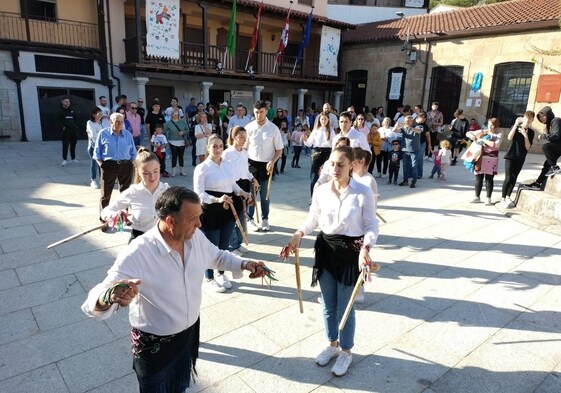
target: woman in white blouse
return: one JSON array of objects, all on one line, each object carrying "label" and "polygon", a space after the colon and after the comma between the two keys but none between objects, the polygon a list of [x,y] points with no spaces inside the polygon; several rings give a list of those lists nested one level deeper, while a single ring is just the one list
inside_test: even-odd
[{"label": "woman in white blouse", "polygon": [[352,362],[351,350],[354,345],[355,322],[354,309],[350,314],[343,330],[339,332],[338,327],[363,265],[371,266],[369,252],[370,248],[375,245],[378,234],[378,222],[376,218],[376,204],[372,189],[352,179],[353,165],[353,150],[349,147],[337,147],[330,156],[333,169],[333,179],[317,188],[314,193],[308,217],[296,232],[286,247],[286,252],[292,252],[299,247],[302,237],[312,232],[318,225],[321,230],[315,242],[315,260],[312,279],[312,287],[319,282],[323,303],[324,326],[329,344],[315,359],[319,366],[326,366],[332,358],[338,357],[331,371],[337,376],[343,376]]},{"label": "woman in white blouse", "polygon": [[165,190],[169,188],[169,184],[160,182],[160,167],[159,160],[156,154],[141,146],[138,151],[134,164],[135,168],[135,176],[134,183],[115,200],[102,210],[101,217],[105,221],[112,220],[122,212],[128,210],[128,219],[131,223],[132,232],[129,242],[143,234],[154,226],[158,220],[156,213],[155,205],[158,198]]},{"label": "woman in white blouse", "polygon": [[196,119],[198,124],[195,126],[194,135],[196,140],[196,144],[195,148],[197,153],[199,157],[199,163],[202,163],[205,159],[205,155],[207,143],[207,138],[212,134],[212,130],[211,126],[207,122],[207,116],[205,112],[196,114]]},{"label": "woman in white blouse", "polygon": [[329,157],[331,153],[332,142],[335,135],[334,131],[330,126],[329,112],[322,112],[319,116],[318,126],[314,128],[308,138],[304,135],[303,140],[304,144],[309,147],[313,146],[314,147],[312,155],[311,175],[310,194],[313,195],[314,190],[314,186],[319,177],[321,168],[325,162]]},{"label": "woman in white blouse", "polygon": [[[222,152],[222,159],[231,165],[234,177],[239,187],[249,193],[252,186],[256,191],[259,185],[249,170],[248,159],[248,152],[244,147],[247,140],[247,133],[244,127],[238,126],[234,126],[230,131],[228,138],[228,143],[229,147]],[[243,238],[239,228],[235,225],[230,242],[229,249],[240,255],[247,251],[242,245]],[[238,216],[242,219],[243,209],[238,212]],[[245,225],[245,219],[241,220],[242,225]]]},{"label": "woman in white blouse", "polygon": [[[203,213],[201,217],[201,230],[209,240],[221,250],[228,250],[230,240],[235,224],[233,213],[229,204],[233,204],[236,210],[240,210],[241,200],[236,196],[241,196],[250,201],[251,195],[239,187],[236,181],[233,165],[222,159],[223,147],[223,142],[218,133],[208,136],[207,147],[208,157],[195,168],[193,182],[194,190],[202,201]],[[205,271],[206,282],[210,289],[216,292],[223,292],[233,286],[221,270],[215,278],[212,268]]]},{"label": "woman in white blouse", "polygon": [[93,158],[93,154],[98,133],[103,128],[101,120],[102,120],[102,110],[98,107],[94,107],[90,113],[90,120],[88,120],[86,126],[86,130],[88,137],[88,153],[91,159],[90,167],[91,175],[91,180],[90,187],[96,189],[100,189],[96,179],[100,169],[98,163]]}]

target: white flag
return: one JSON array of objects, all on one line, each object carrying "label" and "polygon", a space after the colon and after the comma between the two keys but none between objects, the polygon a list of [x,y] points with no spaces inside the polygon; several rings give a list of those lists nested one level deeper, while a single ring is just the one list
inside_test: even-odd
[{"label": "white flag", "polygon": [[327,26],[323,26],[322,29],[320,51],[319,74],[321,75],[338,76],[338,56],[340,44],[341,34],[340,30]]},{"label": "white flag", "polygon": [[159,1],[146,0],[146,25],[147,29],[146,46],[146,51],[148,56],[161,57],[179,59],[179,0],[157,0]]}]

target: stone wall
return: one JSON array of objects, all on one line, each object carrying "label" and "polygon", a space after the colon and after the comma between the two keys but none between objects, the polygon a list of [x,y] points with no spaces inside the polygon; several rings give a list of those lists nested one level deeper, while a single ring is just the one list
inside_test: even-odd
[{"label": "stone wall", "polygon": [[[551,103],[535,102],[538,80],[540,75],[556,73],[554,70],[561,70],[561,55],[552,56],[536,51],[534,47],[547,51],[561,49],[561,32],[557,29],[498,36],[485,36],[434,41],[430,45],[426,42],[414,43],[413,48],[418,51],[418,60],[413,64],[406,63],[406,53],[401,50],[402,42],[350,45],[343,44],[342,59],[342,76],[353,70],[368,70],[368,81],[366,95],[366,105],[386,106],[386,93],[388,70],[395,67],[403,67],[407,70],[404,95],[404,103],[415,105],[419,103],[428,106],[432,68],[440,66],[463,66],[463,80],[459,106],[465,109],[466,117],[475,117],[481,122],[485,119],[489,102],[494,66],[500,63],[521,61],[535,63],[527,110],[537,111],[545,105],[550,105],[557,115],[561,115],[561,106],[559,102]],[[481,106],[477,108],[467,108],[466,103],[474,76],[478,71],[483,73],[481,92]]]},{"label": "stone wall", "polygon": [[16,84],[5,75],[4,71],[13,71],[13,65],[11,55],[9,51],[0,51],[0,141],[19,141],[21,137],[21,132],[19,118]]}]

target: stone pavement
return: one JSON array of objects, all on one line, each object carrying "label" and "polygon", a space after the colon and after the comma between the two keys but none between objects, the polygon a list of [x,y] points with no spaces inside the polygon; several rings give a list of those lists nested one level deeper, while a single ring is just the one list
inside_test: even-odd
[{"label": "stone pavement", "polygon": [[[561,371],[561,236],[537,230],[504,216],[497,208],[467,203],[473,198],[473,177],[461,166],[451,167],[446,185],[426,179],[433,165],[425,161],[425,177],[414,190],[378,182],[381,195],[379,211],[389,223],[381,225],[379,245],[372,253],[383,268],[367,287],[366,302],[358,306],[356,344],[351,369],[345,377],[332,377],[329,367],[321,368],[314,363],[315,353],[325,345],[317,288],[310,288],[313,236],[304,239],[301,254],[305,314],[299,314],[296,297],[294,267],[277,260],[278,253],[308,212],[308,157],[302,156],[302,169],[290,169],[273,183],[271,233],[250,234],[251,250],[247,257],[264,259],[280,279],[270,288],[247,278],[235,283],[233,289],[226,294],[204,293],[202,308],[202,343],[198,382],[189,392],[307,392],[322,393],[345,392],[447,393],[454,392],[561,392]],[[138,391],[131,367],[126,310],[104,323],[86,317],[79,308],[90,288],[101,280],[128,238],[128,233],[93,233],[48,251],[46,245],[96,224],[99,191],[90,189],[84,141],[79,141],[80,164],[60,167],[60,142],[0,144],[0,392],[12,393],[115,392],[124,393]],[[519,180],[528,181],[536,175],[543,157],[530,155]],[[191,166],[187,178],[169,178],[169,183],[191,186]],[[503,175],[497,176],[494,199],[498,201]]]}]

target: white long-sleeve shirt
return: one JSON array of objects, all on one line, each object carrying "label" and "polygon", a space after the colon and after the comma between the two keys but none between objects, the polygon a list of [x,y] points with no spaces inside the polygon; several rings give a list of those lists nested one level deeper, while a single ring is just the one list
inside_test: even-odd
[{"label": "white long-sleeve shirt", "polygon": [[240,179],[246,179],[251,181],[254,177],[249,170],[248,161],[248,153],[246,149],[241,149],[239,152],[235,147],[231,146],[222,152],[222,159],[230,164],[232,170],[233,176],[236,181]]},{"label": "white long-sleeve shirt", "polygon": [[350,129],[346,135],[341,132],[335,136],[332,141],[332,147],[335,148],[338,140],[343,137],[349,138],[350,142],[350,147],[359,147],[365,150],[370,151],[370,147],[367,140],[366,136],[360,132],[354,129]]},{"label": "white long-sleeve shirt", "polygon": [[330,130],[330,136],[327,140],[326,129],[322,127],[323,128],[317,128],[312,131],[308,139],[303,143],[310,148],[312,146],[316,148],[332,148],[332,142],[335,138],[336,134],[333,130]]},{"label": "white long-sleeve shirt", "polygon": [[131,326],[144,332],[159,335],[169,335],[178,333],[193,325],[199,318],[202,294],[202,283],[205,270],[210,269],[228,270],[234,272],[234,278],[241,278],[241,267],[242,259],[226,251],[220,250],[209,241],[201,231],[197,230],[190,240],[185,241],[183,256],[170,248],[163,238],[157,226],[156,226],[122,250],[104,280],[90,291],[82,307],[83,312],[89,316],[104,320],[114,314],[120,308],[115,304],[105,311],[96,311],[95,306],[100,296],[117,281],[123,279],[142,279],[138,294],[129,305],[129,318]]},{"label": "white long-sleeve shirt", "polygon": [[158,198],[165,190],[169,188],[169,184],[160,182],[156,190],[152,193],[141,183],[137,183],[132,185],[122,193],[106,207],[102,211],[100,215],[102,219],[106,220],[114,218],[121,210],[129,209],[129,220],[131,221],[133,229],[145,232],[152,228],[158,220],[156,213],[155,205]]},{"label": "white long-sleeve shirt", "polygon": [[213,196],[204,191],[214,191],[218,192],[239,194],[241,191],[240,187],[236,184],[236,179],[231,164],[223,160],[221,161],[220,165],[212,161],[209,156],[203,163],[199,164],[195,169],[193,177],[193,188],[203,203],[209,204],[212,203]]},{"label": "white long-sleeve shirt", "polygon": [[304,235],[311,233],[317,226],[326,234],[336,234],[350,236],[364,236],[364,244],[375,245],[379,232],[378,220],[376,218],[376,203],[374,195],[370,188],[350,178],[349,186],[338,196],[333,190],[333,181],[323,184],[314,190],[309,214],[304,223],[299,229]]}]

